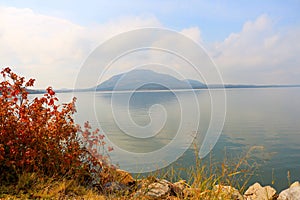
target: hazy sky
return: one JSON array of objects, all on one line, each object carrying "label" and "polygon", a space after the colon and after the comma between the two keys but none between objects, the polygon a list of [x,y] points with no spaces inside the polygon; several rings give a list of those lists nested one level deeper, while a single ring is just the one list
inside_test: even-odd
[{"label": "hazy sky", "polygon": [[36,87],[43,88],[51,85],[57,88],[69,88],[73,87],[79,70],[87,57],[97,46],[112,36],[122,32],[142,27],[161,27],[171,29],[182,33],[203,45],[220,70],[225,83],[258,84],[300,84],[300,1],[277,1],[269,0],[235,1],[157,0],[146,1],[138,0],[127,1],[123,0],[116,1],[88,0],[83,1],[59,0],[44,1],[36,0],[9,0],[5,1],[0,0],[0,67],[12,66],[13,70],[27,77],[35,77],[37,81]]}]

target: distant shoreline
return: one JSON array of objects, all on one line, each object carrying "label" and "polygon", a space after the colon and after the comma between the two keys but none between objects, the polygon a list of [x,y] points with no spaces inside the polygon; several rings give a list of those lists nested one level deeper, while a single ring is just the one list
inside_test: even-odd
[{"label": "distant shoreline", "polygon": [[[93,88],[81,89],[59,89],[55,91],[58,93],[68,93],[75,92],[73,93],[82,92],[93,92],[114,93],[125,93],[134,91],[143,93],[144,92],[166,92],[175,91],[182,92],[198,90],[217,89],[241,89],[270,88],[291,88],[300,87],[300,85],[240,85],[226,84],[224,85],[211,85],[206,87],[198,88],[176,89],[176,88],[168,90],[164,89],[152,89],[132,90],[128,89],[120,90],[98,90]],[[46,90],[38,89],[28,89],[29,94],[41,94],[46,92]]]}]

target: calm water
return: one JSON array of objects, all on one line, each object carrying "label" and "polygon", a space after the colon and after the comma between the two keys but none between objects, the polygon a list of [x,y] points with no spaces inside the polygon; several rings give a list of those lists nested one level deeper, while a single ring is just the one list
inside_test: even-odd
[{"label": "calm water", "polygon": [[[135,93],[127,103],[125,92],[116,94],[112,104],[112,95],[108,93],[76,93],[78,113],[76,115],[76,121],[81,124],[88,119],[94,128],[99,126],[116,148],[120,148],[128,152],[147,154],[162,148],[171,142],[180,127],[186,136],[178,139],[171,150],[160,155],[162,159],[177,159],[179,154],[180,158],[172,165],[186,167],[194,164],[194,151],[191,147],[184,153],[185,148],[189,148],[189,137],[194,137],[197,132],[200,139],[197,145],[201,146],[202,140],[212,116],[211,111],[210,96],[207,90],[199,90],[194,94],[190,92],[181,92],[175,94],[171,92],[145,92]],[[253,151],[253,157],[257,159],[259,168],[250,184],[254,181],[259,181],[263,184],[271,184],[273,179],[275,189],[280,190],[288,186],[287,172],[289,171],[292,181],[300,178],[300,88],[263,88],[258,89],[226,89],[227,100],[226,105],[227,110],[224,126],[218,142],[214,147],[212,155],[214,160],[221,161],[224,157],[224,152],[229,155],[238,155],[252,147],[257,147],[257,151]],[[152,159],[144,160],[128,156],[117,151],[113,151],[111,155],[113,162],[117,163],[124,169],[138,168],[143,169],[155,164]],[[198,121],[192,102],[196,100],[199,105],[200,117]],[[57,94],[62,101],[69,101],[72,94]],[[182,109],[186,109],[190,115],[182,115]],[[213,93],[218,94],[220,90],[212,90]],[[199,128],[195,129],[195,120]],[[124,133],[130,131],[130,135]]]}]

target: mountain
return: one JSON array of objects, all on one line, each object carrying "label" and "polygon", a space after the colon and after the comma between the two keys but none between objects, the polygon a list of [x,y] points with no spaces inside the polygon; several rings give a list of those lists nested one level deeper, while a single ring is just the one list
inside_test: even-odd
[{"label": "mountain", "polygon": [[[270,88],[293,87],[300,87],[300,85],[254,85],[232,84],[223,84],[225,85],[215,84],[207,85],[195,80],[190,79],[180,80],[170,75],[166,74],[158,73],[151,70],[139,69],[137,70],[133,70],[126,73],[119,74],[114,76],[93,88],[77,89],[66,89],[54,90],[58,93],[75,92],[103,91],[111,91],[134,90],[158,90],[181,89],[218,89],[223,88],[227,89],[236,88]],[[45,93],[45,90],[37,89],[26,89],[31,94],[36,94]]]},{"label": "mountain", "polygon": [[126,90],[158,90],[179,89],[192,89],[207,88],[207,86],[199,81],[188,79],[184,80],[180,80],[170,75],[155,72],[151,70],[139,69],[137,70],[133,70],[126,73],[119,74],[114,76],[100,84],[94,88],[98,91]]}]

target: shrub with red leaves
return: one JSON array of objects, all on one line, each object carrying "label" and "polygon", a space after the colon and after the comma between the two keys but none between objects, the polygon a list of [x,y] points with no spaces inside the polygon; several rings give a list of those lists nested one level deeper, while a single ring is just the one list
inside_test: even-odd
[{"label": "shrub with red leaves", "polygon": [[101,174],[104,168],[110,168],[107,158],[94,149],[104,146],[103,135],[99,135],[97,130],[91,133],[89,123],[86,124],[84,130],[74,123],[73,119],[73,115],[75,111],[75,97],[71,103],[60,105],[57,104],[58,100],[52,88],[48,87],[44,96],[34,98],[31,102],[28,98],[28,92],[26,88],[33,86],[35,80],[31,79],[26,82],[24,77],[21,77],[12,72],[10,68],[6,68],[1,71],[3,80],[0,84],[0,173],[1,175],[0,182],[9,182],[16,181],[18,176],[23,173],[29,173],[33,172],[48,176],[70,176],[75,177],[84,174],[88,176],[95,174],[101,178]]}]

